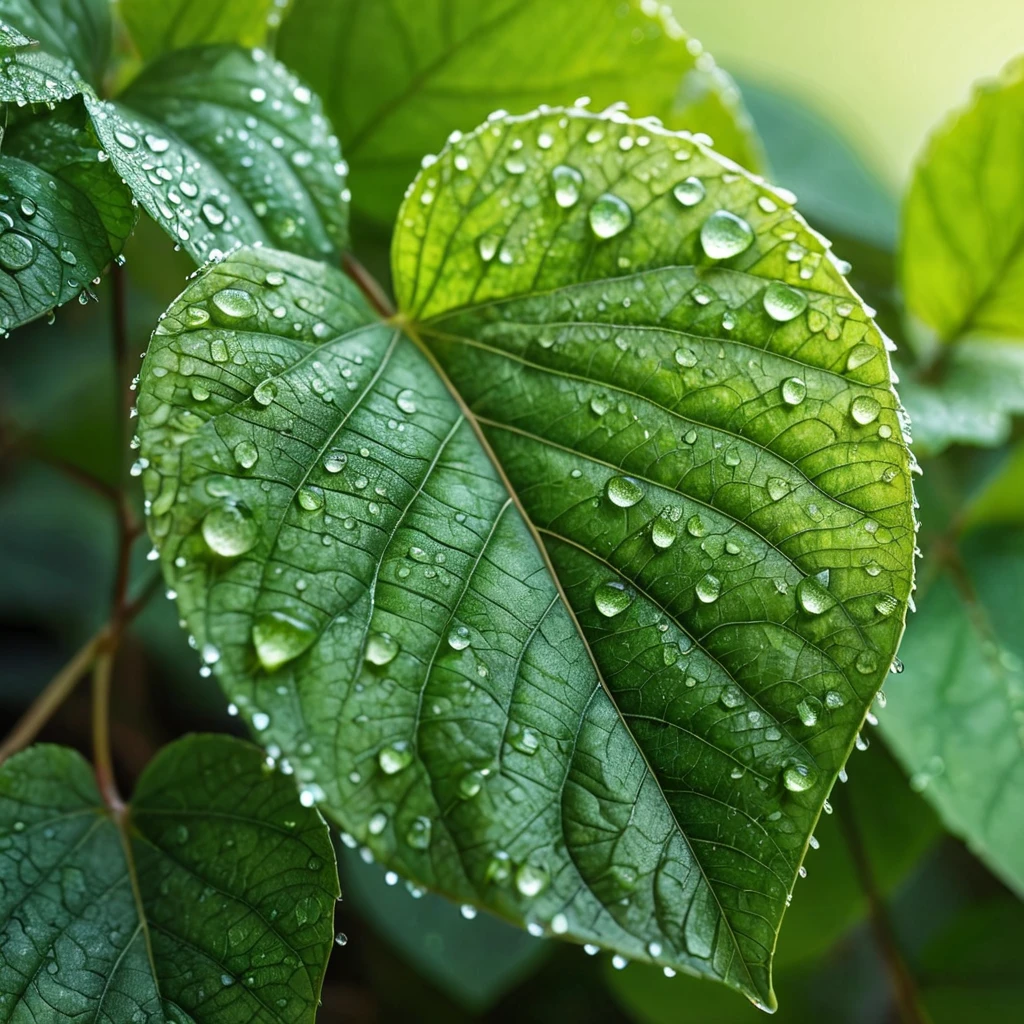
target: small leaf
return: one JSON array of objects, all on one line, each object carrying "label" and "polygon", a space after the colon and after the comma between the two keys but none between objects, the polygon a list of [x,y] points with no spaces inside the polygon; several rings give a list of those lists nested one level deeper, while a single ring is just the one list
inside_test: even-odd
[{"label": "small leaf", "polygon": [[91,283],[121,251],[136,221],[130,194],[109,164],[99,160],[100,150],[92,133],[55,118],[36,119],[22,124],[4,138],[4,155],[0,157],[0,217],[5,229],[0,238],[0,330],[8,331],[76,297],[87,299]]},{"label": "small leaf", "polygon": [[497,107],[521,114],[541,103],[570,103],[587,93],[596,109],[624,100],[637,115],[659,117],[667,126],[709,133],[720,152],[755,170],[761,164],[761,150],[734,83],[678,25],[667,6],[630,0],[527,0],[523,2],[482,3],[476,0],[403,0],[399,3],[368,4],[353,0],[296,0],[279,31],[278,54],[320,93],[353,168],[357,209],[377,220],[390,222],[423,154],[440,149],[447,131],[472,129]]},{"label": "small leaf", "polygon": [[[334,269],[263,249],[242,251],[199,275],[163,318],[145,360],[138,407],[151,531],[191,632],[217,648],[219,680],[262,740],[282,748],[315,799],[384,863],[417,883],[543,931],[722,980],[770,1007],[770,952],[813,825],[895,651],[911,584],[914,535],[909,465],[883,339],[815,236],[784,198],[685,135],[576,109],[492,121],[451,147],[415,181],[400,215],[392,262],[402,313],[382,324]],[[560,166],[578,171],[574,202],[560,201]],[[700,203],[682,203],[675,189],[692,177],[705,187]]]},{"label": "small leaf", "polygon": [[248,46],[259,45],[264,41],[275,0],[162,0],[158,3],[148,0],[120,0],[120,11],[143,58],[149,60],[167,51],[208,43],[236,43]]},{"label": "small leaf", "polygon": [[38,745],[10,759],[0,770],[0,944],[0,998],[10,1019],[166,1022],[312,1022],[333,937],[332,919],[337,891],[334,857],[327,829],[317,813],[299,805],[291,779],[265,769],[259,749],[226,736],[192,736],[166,747],[142,774],[132,805],[121,822],[102,805],[88,763],[68,748]]},{"label": "small leaf", "polygon": [[[69,60],[83,77],[93,85],[99,85],[110,52],[111,34],[111,3],[107,0],[0,0],[0,20],[17,29],[31,40],[37,40],[42,51],[64,60]],[[0,39],[0,46],[12,45]]]},{"label": "small leaf", "polygon": [[1024,58],[1011,63],[996,80],[979,86],[970,105],[935,133],[920,160],[905,202],[901,270],[905,298],[910,314],[933,333],[935,344],[950,345],[967,336],[1024,340]]},{"label": "small leaf", "polygon": [[347,218],[346,169],[336,140],[320,110],[319,100],[281,65],[261,53],[228,46],[212,46],[170,53],[148,66],[115,103],[86,97],[96,130],[113,164],[150,215],[199,263],[240,244],[265,242],[315,258],[333,257],[345,243]]},{"label": "small leaf", "polygon": [[911,776],[911,784],[929,798],[952,833],[964,837],[978,856],[1018,894],[1024,893],[1024,731],[1024,647],[1020,627],[1020,595],[1024,586],[1024,539],[1019,532],[987,531],[967,539],[962,546],[963,567],[952,572],[940,570],[929,588],[923,582],[919,613],[912,618],[901,652],[907,669],[898,686],[890,687],[888,706],[881,719],[886,739]]},{"label": "small leaf", "polygon": [[83,90],[84,83],[77,71],[70,64],[48,53],[34,48],[34,41],[15,28],[0,21],[0,51],[5,52],[0,65],[0,102],[22,106],[32,103],[54,104],[71,98]]}]

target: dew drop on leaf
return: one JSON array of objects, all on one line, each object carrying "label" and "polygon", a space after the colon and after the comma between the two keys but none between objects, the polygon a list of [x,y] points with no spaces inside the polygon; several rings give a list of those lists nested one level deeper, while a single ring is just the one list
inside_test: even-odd
[{"label": "dew drop on leaf", "polygon": [[816,783],[816,772],[801,763],[786,767],[783,771],[782,776],[783,783],[786,789],[793,792],[802,792],[808,790]]},{"label": "dew drop on leaf", "polygon": [[726,210],[718,210],[711,214],[703,223],[700,234],[701,245],[706,255],[712,260],[723,260],[739,255],[749,248],[754,239],[754,234],[749,224],[742,218]]},{"label": "dew drop on leaf", "polygon": [[806,385],[804,381],[797,377],[790,377],[783,381],[780,387],[781,395],[785,403],[792,406],[796,406],[802,403],[806,395]]},{"label": "dew drop on leaf", "polygon": [[610,478],[606,486],[606,494],[609,500],[618,507],[628,508],[638,503],[644,496],[643,489],[635,479],[625,476],[618,476]]},{"label": "dew drop on leaf", "polygon": [[613,617],[625,611],[629,606],[632,600],[632,593],[623,583],[616,581],[604,583],[597,587],[594,594],[594,600],[595,606],[600,613],[607,617]]},{"label": "dew drop on leaf", "polygon": [[850,407],[851,415],[855,422],[861,425],[868,425],[878,418],[881,408],[880,404],[873,396],[861,395],[854,399]]},{"label": "dew drop on leaf", "polygon": [[515,884],[520,894],[528,898],[533,898],[539,895],[546,887],[549,881],[548,873],[542,868],[526,863],[519,867],[515,875]]},{"label": "dew drop on leaf", "polygon": [[259,451],[255,444],[251,441],[247,440],[242,440],[234,447],[233,452],[236,461],[242,468],[249,469],[255,465],[259,457]]},{"label": "dew drop on leaf", "polygon": [[658,548],[663,550],[671,547],[677,537],[677,529],[675,524],[669,519],[662,515],[653,521],[651,532],[652,543]]},{"label": "dew drop on leaf", "polygon": [[709,573],[704,576],[697,584],[695,589],[697,596],[701,602],[708,604],[715,602],[720,597],[721,587],[720,580],[715,576]]},{"label": "dew drop on leaf", "polygon": [[411,822],[406,834],[406,841],[413,849],[421,851],[429,849],[431,834],[431,820],[424,816],[418,816]]},{"label": "dew drop on leaf", "polygon": [[378,752],[378,763],[383,772],[388,775],[394,775],[408,767],[412,763],[413,755],[408,743],[404,741],[400,741],[384,747]]},{"label": "dew drop on leaf", "polygon": [[605,240],[615,237],[627,229],[632,221],[632,211],[629,205],[621,198],[611,193],[603,193],[592,205],[589,212],[589,222],[594,235],[600,239]]},{"label": "dew drop on leaf", "polygon": [[228,502],[211,509],[205,516],[202,523],[202,535],[210,550],[223,557],[236,557],[252,549],[256,544],[258,537],[258,527],[248,509],[240,503]]},{"label": "dew drop on leaf", "polygon": [[807,308],[808,302],[806,295],[780,282],[772,282],[763,292],[762,303],[766,313],[774,320],[781,323],[790,321],[799,315]]},{"label": "dew drop on leaf", "polygon": [[581,186],[583,182],[583,176],[577,169],[567,165],[558,165],[551,172],[554,185],[554,194],[556,202],[562,209],[568,209],[574,206],[579,198]]},{"label": "dew drop on leaf", "polygon": [[215,293],[210,301],[222,319],[231,322],[252,317],[257,313],[257,303],[248,291],[238,288],[225,288]]},{"label": "dew drop on leaf", "polygon": [[816,615],[823,613],[834,606],[835,600],[831,593],[814,577],[809,576],[801,580],[797,587],[797,598],[803,610],[809,614]]},{"label": "dew drop on leaf", "polygon": [[389,664],[397,655],[399,651],[399,645],[387,632],[371,633],[366,642],[365,659],[374,665],[381,666]]},{"label": "dew drop on leaf", "polygon": [[673,194],[680,204],[686,207],[693,207],[702,200],[706,193],[705,187],[699,178],[691,176],[675,185],[673,189]]},{"label": "dew drop on leaf", "polygon": [[268,671],[273,671],[302,654],[310,647],[317,637],[317,631],[311,624],[290,614],[276,610],[259,614],[253,623],[252,632],[253,645],[261,665]]},{"label": "dew drop on leaf", "polygon": [[448,634],[447,639],[448,644],[453,650],[460,651],[465,649],[470,646],[471,639],[469,629],[464,625],[456,625],[451,628]]}]

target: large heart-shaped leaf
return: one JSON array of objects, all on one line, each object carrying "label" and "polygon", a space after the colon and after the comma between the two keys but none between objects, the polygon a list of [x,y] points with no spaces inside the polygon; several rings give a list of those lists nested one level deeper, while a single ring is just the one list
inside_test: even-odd
[{"label": "large heart-shaped leaf", "polygon": [[332,921],[338,881],[328,830],[317,812],[300,805],[291,779],[266,769],[259,749],[225,736],[192,736],[165,748],[143,774],[130,809],[115,815],[103,806],[88,763],[68,748],[38,745],[13,758],[0,769],[0,1003],[4,1020],[135,1022],[139,1024],[229,1024],[241,1022],[312,1024],[333,935]]},{"label": "large heart-shaped leaf", "polygon": [[296,0],[281,28],[277,47],[280,57],[309,81],[322,97],[353,168],[355,205],[371,217],[388,223],[398,207],[404,189],[425,153],[437,151],[450,129],[469,130],[499,107],[521,114],[541,103],[570,103],[586,93],[599,106],[625,101],[639,114],[658,116],[670,127],[711,134],[719,151],[756,170],[761,162],[761,149],[733,82],[679,26],[667,6],[639,0],[396,0],[385,3],[364,3],[359,0]]},{"label": "large heart-shaped leaf", "polygon": [[76,297],[87,302],[89,285],[121,251],[134,225],[136,212],[131,196],[110,164],[99,160],[100,150],[92,133],[55,118],[30,120],[4,138],[4,155],[0,157],[0,220],[4,226],[0,235],[0,330],[8,331]]},{"label": "large heart-shaped leaf", "polygon": [[42,49],[52,55],[69,60],[87,80],[95,85],[99,83],[109,54],[111,37],[111,0],[0,0],[0,20],[15,27],[31,39],[38,41]]},{"label": "large heart-shaped leaf", "polygon": [[390,867],[451,897],[551,933],[722,980],[771,1007],[770,952],[814,824],[896,649],[911,584],[914,535],[909,464],[883,338],[841,276],[835,259],[784,198],[684,134],[579,108],[493,121],[448,148],[414,183],[401,213],[392,255],[401,313],[378,323],[348,281],[331,268],[261,249],[237,254],[202,273],[167,312],[145,361],[138,412],[151,528],[186,620],[229,695],[264,741],[282,748],[311,796]]},{"label": "large heart-shaped leaf", "polygon": [[158,5],[151,0],[120,0],[120,10],[136,44],[145,58],[150,59],[166,51],[208,43],[238,43],[251,46],[262,43],[266,35],[270,12],[275,6],[275,0],[163,0]]},{"label": "large heart-shaped leaf", "polygon": [[86,96],[94,123],[110,159],[147,212],[199,263],[240,244],[267,243],[314,258],[334,257],[346,241],[347,207],[346,166],[317,99],[295,76],[263,53],[230,46],[208,46],[170,53],[149,65],[115,103]]}]

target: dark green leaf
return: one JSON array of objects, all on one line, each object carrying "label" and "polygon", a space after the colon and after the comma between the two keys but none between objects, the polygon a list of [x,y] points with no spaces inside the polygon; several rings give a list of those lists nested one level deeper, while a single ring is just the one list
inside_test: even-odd
[{"label": "dark green leaf", "polygon": [[1024,537],[1018,532],[984,532],[965,541],[962,559],[950,573],[939,568],[933,583],[923,584],[919,611],[909,626],[902,653],[907,672],[891,689],[889,706],[882,718],[886,738],[912,777],[910,781],[930,799],[951,831],[965,838],[974,852],[1019,893],[1024,890],[1024,641],[1020,627],[1020,596],[1024,582]]},{"label": "dark green leaf", "polygon": [[[377,865],[365,864],[354,851],[342,858],[342,874],[347,908],[354,909],[425,978],[467,1008],[481,1013],[517,984],[550,952],[550,943],[542,942],[484,912],[469,921],[447,900],[411,885],[399,885]],[[473,914],[473,907],[467,907],[464,913]]]},{"label": "dark green leaf", "polygon": [[148,60],[167,51],[207,43],[238,43],[248,47],[262,43],[266,35],[269,17],[275,5],[275,0],[141,0],[120,0],[120,9],[135,42],[144,57]]},{"label": "dark green leaf", "polygon": [[0,22],[0,52],[4,53],[0,65],[0,102],[23,106],[34,103],[54,104],[73,97],[82,91],[84,83],[78,73],[71,65],[52,55],[34,48],[33,41],[12,27]]},{"label": "dark green leaf", "polygon": [[141,777],[131,806],[122,818],[103,807],[87,762],[66,747],[37,746],[9,760],[0,772],[0,999],[6,1019],[43,1021],[85,1019],[116,1024],[203,1024],[312,1022],[333,934],[332,919],[337,887],[333,852],[326,827],[317,812],[300,806],[291,779],[265,769],[259,749],[224,736],[191,736],[164,749]]},{"label": "dark green leaf", "polygon": [[111,37],[110,0],[0,0],[0,20],[19,30],[31,39],[38,41],[42,50],[56,57],[69,60],[88,81],[95,85],[99,85],[109,54]]},{"label": "dark green leaf", "polygon": [[707,132],[719,151],[756,170],[762,154],[734,84],[702,49],[680,29],[666,6],[627,0],[398,0],[387,3],[363,3],[358,0],[296,0],[279,33],[278,53],[285,62],[305,77],[321,95],[353,169],[355,204],[359,210],[379,220],[390,221],[424,153],[438,150],[449,131],[472,129],[496,107],[522,113],[543,103],[569,103],[586,93],[598,108],[624,100],[636,115],[660,117],[668,127]]},{"label": "dark green leaf", "polygon": [[281,65],[262,54],[228,46],[211,46],[170,53],[147,67],[116,103],[87,98],[97,131],[113,163],[146,211],[199,263],[239,245],[265,242],[312,257],[333,258],[345,243],[347,219],[346,166],[316,97]]},{"label": "dark green leaf", "polygon": [[222,684],[262,738],[284,750],[312,795],[387,865],[420,884],[540,930],[720,979],[771,1006],[770,959],[780,921],[817,816],[896,649],[911,583],[914,536],[909,467],[883,339],[843,280],[829,251],[782,197],[692,140],[652,125],[575,109],[493,121],[451,147],[417,179],[402,210],[392,255],[402,315],[378,324],[348,281],[332,269],[262,249],[236,255],[197,278],[163,319],[145,362],[138,410],[151,524],[166,575],[200,647],[211,644]]},{"label": "dark green leaf", "polygon": [[134,225],[136,213],[130,194],[111,165],[99,159],[101,152],[92,133],[53,118],[29,120],[4,140],[4,155],[0,157],[0,220],[5,228],[0,238],[0,330],[8,331],[77,297],[87,301],[90,284],[121,251]]},{"label": "dark green leaf", "polygon": [[936,344],[952,344],[967,336],[1024,340],[1024,60],[1017,60],[1009,65],[997,80],[979,85],[971,104],[935,133],[920,160],[905,203],[902,249],[902,282],[909,313],[934,334]]}]

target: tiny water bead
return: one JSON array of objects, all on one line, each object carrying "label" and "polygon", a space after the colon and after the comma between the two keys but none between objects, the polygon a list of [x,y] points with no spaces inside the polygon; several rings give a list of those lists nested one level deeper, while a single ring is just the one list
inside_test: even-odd
[{"label": "tiny water bead", "polygon": [[615,237],[627,229],[632,221],[632,210],[628,204],[619,197],[611,193],[604,193],[594,202],[589,211],[589,222],[594,235],[601,240],[605,240]]},{"label": "tiny water bead", "polygon": [[325,498],[323,490],[319,487],[312,485],[307,485],[298,489],[297,498],[300,507],[307,511],[317,511],[323,508],[325,503]]},{"label": "tiny water bead", "polygon": [[801,314],[808,306],[808,301],[806,295],[780,282],[772,282],[763,293],[762,302],[765,311],[774,321],[782,323],[791,321]]},{"label": "tiny water bead", "polygon": [[313,625],[291,614],[276,610],[258,615],[252,626],[252,638],[257,657],[265,670],[273,671],[304,653],[316,639],[317,632]]},{"label": "tiny water bead", "polygon": [[674,356],[676,363],[682,367],[687,368],[694,367],[699,359],[692,349],[686,348],[680,348],[675,351]]},{"label": "tiny water bead", "polygon": [[721,582],[717,577],[709,573],[704,576],[696,585],[695,590],[697,596],[702,603],[709,604],[713,603],[719,598],[721,591]]},{"label": "tiny water bead", "polygon": [[677,529],[676,524],[666,517],[662,516],[654,520],[651,530],[652,543],[658,548],[663,550],[671,547],[677,537]]},{"label": "tiny water bead", "polygon": [[258,527],[251,513],[244,504],[233,502],[227,502],[210,510],[202,521],[202,535],[209,549],[218,555],[229,558],[241,555],[252,549],[257,542],[259,534]]},{"label": "tiny water bead", "polygon": [[780,387],[781,395],[784,402],[789,405],[794,406],[801,404],[806,396],[807,389],[804,381],[797,377],[790,377],[783,381]]},{"label": "tiny water bead", "polygon": [[501,240],[497,235],[491,234],[484,234],[477,239],[477,250],[481,258],[485,262],[490,262],[494,257],[500,244]]},{"label": "tiny water bead", "polygon": [[634,598],[630,589],[620,581],[609,581],[598,586],[594,594],[594,601],[596,609],[603,615],[610,618],[620,614],[628,608]]},{"label": "tiny water bead", "polygon": [[35,243],[26,236],[14,231],[8,231],[0,235],[0,263],[6,270],[15,271],[24,269],[32,263],[36,256]]},{"label": "tiny water bead", "polygon": [[366,642],[365,660],[376,666],[383,666],[389,664],[397,655],[399,651],[399,644],[387,632],[371,633]]},{"label": "tiny water bead", "polygon": [[451,628],[448,634],[447,639],[448,644],[453,650],[460,651],[469,647],[471,642],[470,630],[465,625],[456,625]]},{"label": "tiny water bead", "polygon": [[467,773],[460,778],[458,785],[458,792],[461,799],[471,799],[480,793],[484,783],[485,777],[481,771],[474,770]]},{"label": "tiny water bead", "polygon": [[549,882],[549,875],[543,868],[526,863],[520,866],[516,872],[515,877],[516,887],[520,894],[528,898],[533,898],[537,896],[545,889]]},{"label": "tiny water bead", "polygon": [[583,182],[583,175],[576,169],[567,165],[558,165],[551,171],[554,184],[554,194],[556,202],[561,208],[566,209],[573,207],[579,199],[580,189]]},{"label": "tiny water bead", "polygon": [[706,191],[704,186],[699,178],[691,176],[676,184],[673,189],[673,194],[677,201],[685,207],[692,207],[696,205],[705,197]]},{"label": "tiny water bead", "polygon": [[254,443],[247,440],[243,440],[236,445],[233,450],[234,457],[237,463],[244,469],[251,469],[257,462],[259,457],[259,453],[258,449]]},{"label": "tiny water bead", "polygon": [[739,255],[748,249],[754,240],[754,233],[748,222],[727,210],[718,210],[705,220],[700,232],[700,241],[705,254],[712,260],[723,260]]},{"label": "tiny water bead", "polygon": [[378,763],[382,771],[389,776],[399,773],[410,765],[413,759],[413,754],[407,741],[399,741],[385,746],[378,752]]},{"label": "tiny water bead", "polygon": [[415,850],[424,851],[429,848],[431,835],[431,820],[424,816],[417,816],[410,824],[405,836],[407,844]]},{"label": "tiny water bead", "polygon": [[816,781],[817,773],[812,769],[802,764],[795,764],[787,767],[783,770],[782,779],[785,788],[792,792],[803,792],[813,787]]},{"label": "tiny water bead", "polygon": [[816,577],[804,577],[797,586],[797,597],[801,607],[809,614],[818,615],[827,611],[835,605],[835,599],[825,586],[820,583]]},{"label": "tiny water bead", "polygon": [[878,400],[868,395],[862,395],[854,398],[850,408],[852,418],[860,425],[867,425],[876,420],[881,410],[881,406]]},{"label": "tiny water bead", "polygon": [[609,500],[618,507],[627,508],[634,506],[643,498],[644,492],[641,486],[635,479],[625,476],[617,476],[608,480],[606,487],[606,494]]},{"label": "tiny water bead", "polygon": [[271,405],[277,396],[277,386],[275,382],[272,378],[267,378],[255,387],[253,394],[254,400],[259,404],[265,407]]}]

